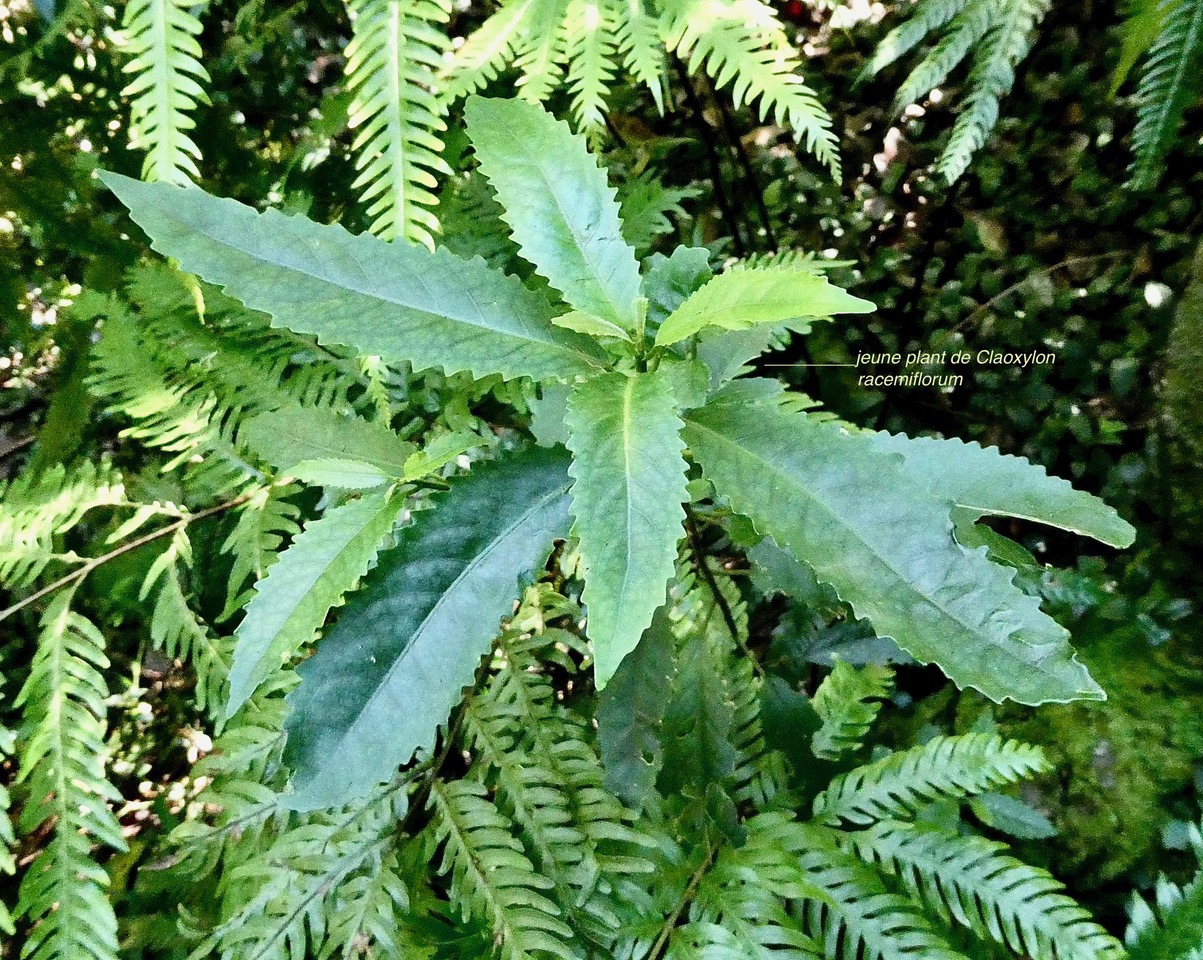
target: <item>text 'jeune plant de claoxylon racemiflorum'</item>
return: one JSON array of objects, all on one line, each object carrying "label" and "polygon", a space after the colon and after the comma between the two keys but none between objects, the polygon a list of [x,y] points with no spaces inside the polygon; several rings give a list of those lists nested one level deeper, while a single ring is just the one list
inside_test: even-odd
[{"label": "text 'jeune plant de claoxylon racemiflorum'", "polygon": [[[804,334],[814,318],[871,311],[872,305],[830,284],[814,261],[788,256],[733,267],[712,277],[706,252],[686,247],[652,259],[645,274],[621,234],[617,206],[602,170],[564,125],[526,103],[472,98],[466,112],[470,137],[522,254],[551,288],[537,290],[476,260],[375,239],[175,186],[103,176],[161,252],[284,327],[396,363],[545,382],[544,404],[563,398],[563,448],[520,448],[479,467],[413,518],[300,670],[303,682],[291,696],[286,759],[292,771],[290,804],[298,808],[332,805],[362,795],[430,745],[514,601],[517,576],[540,565],[557,539],[578,540],[596,684],[603,688],[664,604],[690,499],[719,500],[836,589],[854,610],[918,661],[937,664],[959,685],[1028,704],[1102,698],[1103,693],[1071,652],[1066,632],[1013,583],[1013,571],[993,562],[977,519],[997,514],[1040,521],[1118,546],[1129,544],[1133,530],[1106,505],[1019,458],[955,440],[916,439],[858,430],[808,408],[771,380],[738,377],[781,327]],[[265,458],[329,488],[355,490],[321,520],[323,539],[379,541],[401,517],[412,482],[463,450],[416,452],[381,426],[349,420],[301,453],[266,414],[253,425]],[[260,584],[241,625],[230,680],[230,714],[311,638],[294,623],[313,565],[303,548],[306,533]],[[301,618],[319,619],[342,598],[336,593]]]}]

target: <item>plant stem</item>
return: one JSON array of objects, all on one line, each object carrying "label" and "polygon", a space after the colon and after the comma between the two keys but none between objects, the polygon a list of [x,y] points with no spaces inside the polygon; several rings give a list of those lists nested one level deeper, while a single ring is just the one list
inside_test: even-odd
[{"label": "plant stem", "polygon": [[708,844],[705,857],[695,870],[680,900],[661,928],[656,939],[643,960],[657,960],[661,957],[671,935],[682,915],[694,898],[702,880],[712,864],[717,853],[717,845]]},{"label": "plant stem", "polygon": [[256,489],[212,507],[184,517],[164,527],[121,545],[105,554],[85,561],[81,567],[51,583],[0,612],[0,622],[29,605],[66,586],[78,583],[94,570],[111,560],[185,528],[192,523],[220,513],[245,503],[258,493]]}]

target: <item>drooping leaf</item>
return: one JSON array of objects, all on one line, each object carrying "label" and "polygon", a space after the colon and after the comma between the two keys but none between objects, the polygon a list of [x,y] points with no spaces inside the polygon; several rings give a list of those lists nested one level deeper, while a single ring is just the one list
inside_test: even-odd
[{"label": "drooping leaf", "polygon": [[568,478],[564,453],[535,449],[478,467],[439,499],[435,510],[420,512],[415,522],[397,533],[398,545],[383,553],[365,588],[351,597],[340,617],[321,640],[316,653],[299,668],[303,683],[288,697],[291,707],[285,761],[291,767],[293,792],[284,801],[298,810],[339,804],[388,779],[397,767],[434,742],[436,732],[472,675],[518,591],[518,577],[543,561],[554,539],[568,535]]},{"label": "drooping leaf", "polygon": [[523,287],[519,280],[488,268],[482,260],[463,260],[443,249],[433,253],[415,245],[391,243],[271,210],[261,213],[230,199],[214,197],[198,189],[140,182],[106,172],[101,178],[126,205],[159,252],[178,259],[182,267],[222,287],[249,307],[271,314],[274,325],[316,336],[321,343],[344,344],[391,362],[408,361],[418,370],[438,367],[449,373],[467,371],[477,377],[493,374],[541,379],[569,377],[590,371],[605,355],[592,341],[551,324],[554,309],[546,298]]},{"label": "drooping leaf", "polygon": [[820,579],[832,583],[859,615],[871,618],[878,632],[889,636],[919,661],[937,663],[959,686],[976,688],[994,700],[1012,699],[1029,704],[1101,698],[1105,695],[1068,648],[1068,632],[1040,611],[1038,600],[1023,593],[1012,582],[1014,574],[956,543],[952,536],[951,503],[933,497],[910,476],[901,457],[876,451],[869,436],[848,433],[840,425],[763,404],[740,403],[736,393],[730,402],[717,402],[687,415],[685,439],[719,492],[727,496],[735,510],[752,518],[759,528],[813,567]]},{"label": "drooping leaf", "polygon": [[290,406],[258,415],[247,422],[240,436],[254,452],[281,472],[288,472],[302,462],[328,460],[362,463],[374,468],[381,478],[404,476],[406,460],[416,451],[414,445],[404,441],[385,425],[353,416],[344,416],[326,407],[307,408]]},{"label": "drooping leaf", "polygon": [[[735,269],[716,276],[694,293],[661,324],[655,342],[660,345],[672,344],[710,326],[733,330],[744,330],[755,326],[780,324],[788,320],[805,317],[824,317],[841,313],[867,313],[877,309],[873,303],[853,296],[830,282],[819,271],[805,265],[790,267],[773,267],[762,269]],[[804,333],[810,325],[798,324],[794,328]]]},{"label": "drooping leaf", "polygon": [[230,695],[226,717],[232,716],[266,678],[311,640],[329,612],[366,572],[381,542],[396,521],[404,498],[380,491],[328,510],[321,518],[310,522],[257,586],[242,622],[235,632],[236,642],[230,676]]},{"label": "drooping leaf", "polygon": [[1021,457],[1004,455],[996,448],[953,439],[911,438],[901,434],[875,433],[872,440],[873,449],[902,455],[906,471],[938,497],[948,499],[977,515],[1001,515],[1041,522],[1078,534],[1088,536],[1115,547],[1126,547],[1132,543],[1136,531],[1115,510],[1094,496],[1075,489],[1065,480],[1047,475],[1045,469]]},{"label": "drooping leaf", "polygon": [[608,373],[579,384],[570,396],[568,408],[569,447],[573,454],[572,513],[585,569],[588,634],[594,646],[596,685],[602,689],[624,657],[634,648],[656,609],[664,603],[667,582],[673,574],[684,514],[680,504],[687,499],[681,423],[666,380],[654,373]]},{"label": "drooping leaf", "polygon": [[572,135],[569,127],[537,106],[517,100],[487,99],[473,96],[464,107],[469,134],[482,168],[505,208],[504,216],[522,253],[576,310],[606,319],[631,332],[636,326],[635,302],[641,287],[634,250],[623,240],[615,191],[607,184],[605,172],[588,153],[584,139]]},{"label": "drooping leaf", "polygon": [[665,694],[674,673],[672,624],[663,606],[656,614],[634,650],[624,660],[600,695],[597,713],[599,746],[608,789],[633,807],[640,808],[652,792],[663,761],[660,729],[667,705]]}]

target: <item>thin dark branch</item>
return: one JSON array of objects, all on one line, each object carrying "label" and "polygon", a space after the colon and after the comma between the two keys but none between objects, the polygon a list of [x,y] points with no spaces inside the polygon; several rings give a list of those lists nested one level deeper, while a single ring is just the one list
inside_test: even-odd
[{"label": "thin dark branch", "polygon": [[65,586],[81,581],[91,572],[111,560],[185,528],[195,522],[226,511],[250,500],[259,490],[253,490],[225,502],[179,519],[165,527],[128,542],[100,556],[87,560],[82,566],[5,609],[0,611],[1,622],[25,607]]},{"label": "thin dark branch", "polygon": [[703,106],[698,97],[692,81],[684,65],[677,56],[673,55],[672,60],[679,79],[685,93],[686,100],[699,128],[699,138],[705,146],[707,152],[716,202],[731,234],[736,255],[742,258],[747,255],[748,249],[739,230],[739,224],[724,187],[723,183],[720,159],[715,146],[714,131],[706,124]]},{"label": "thin dark branch", "polygon": [[716,89],[708,76],[707,81],[711,101],[718,106],[727,138],[739,162],[758,211],[770,252],[775,251],[778,245],[765,199],[762,185],[754,169],[737,128],[729,105]]},{"label": "thin dark branch", "polygon": [[672,933],[685,911],[693,900],[702,880],[714,861],[718,849],[717,845],[708,845],[705,857],[693,873],[681,899],[660,929],[657,938],[643,960],[659,960],[665,949]]}]

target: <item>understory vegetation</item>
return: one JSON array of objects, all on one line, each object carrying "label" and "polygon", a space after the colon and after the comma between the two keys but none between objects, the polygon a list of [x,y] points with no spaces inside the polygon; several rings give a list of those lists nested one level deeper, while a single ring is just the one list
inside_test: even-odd
[{"label": "understory vegetation", "polygon": [[1042,0],[500,0],[354,0],[305,4],[0,0],[0,959],[672,960],[1195,960],[1203,956],[1203,695],[1197,546],[1203,531],[1203,261],[1199,124],[1203,0],[1056,5]]}]

